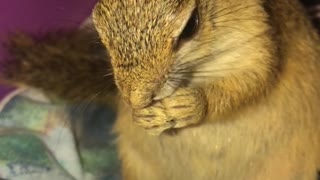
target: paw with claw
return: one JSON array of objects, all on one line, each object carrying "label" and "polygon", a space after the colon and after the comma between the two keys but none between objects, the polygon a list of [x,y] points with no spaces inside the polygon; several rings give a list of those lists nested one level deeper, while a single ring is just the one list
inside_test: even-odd
[{"label": "paw with claw", "polygon": [[171,96],[155,102],[149,106],[145,108],[141,109],[135,109],[133,112],[133,120],[137,125],[146,129],[149,134],[155,135],[159,135],[164,131],[169,129],[182,128],[199,123],[203,118],[205,114],[206,106],[205,99],[203,94],[200,90],[188,88],[179,89]]}]

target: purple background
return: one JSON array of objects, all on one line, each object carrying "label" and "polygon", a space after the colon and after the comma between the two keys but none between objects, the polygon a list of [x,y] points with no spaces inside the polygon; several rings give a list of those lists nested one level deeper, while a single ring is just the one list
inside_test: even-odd
[{"label": "purple background", "polygon": [[[8,55],[4,49],[1,44],[6,41],[7,35],[8,33],[17,31],[21,31],[34,34],[41,33],[56,29],[64,29],[77,28],[91,13],[93,7],[97,0],[0,0],[0,61],[4,61]],[[0,85],[0,100],[9,92],[13,89],[6,87]]]}]

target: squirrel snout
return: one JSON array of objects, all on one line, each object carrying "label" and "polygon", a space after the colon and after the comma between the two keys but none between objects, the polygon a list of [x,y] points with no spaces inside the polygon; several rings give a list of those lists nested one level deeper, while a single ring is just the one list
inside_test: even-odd
[{"label": "squirrel snout", "polygon": [[139,109],[144,108],[151,104],[152,102],[153,93],[152,92],[148,92],[136,90],[134,90],[130,93],[130,96],[129,101],[131,106],[135,109]]},{"label": "squirrel snout", "polygon": [[153,83],[143,82],[144,83],[139,82],[131,83],[131,88],[124,88],[129,86],[125,86],[121,83],[118,83],[120,89],[122,89],[122,96],[125,101],[134,109],[139,109],[144,108],[148,106],[154,101],[158,101],[162,99],[166,98],[172,95],[176,89],[176,88],[160,81],[157,81],[161,83]]},{"label": "squirrel snout", "polygon": [[165,83],[165,78],[162,77],[164,76],[155,76],[152,73],[153,77],[148,78],[139,78],[139,76],[136,76],[132,75],[137,78],[128,78],[124,80],[120,79],[117,79],[117,83],[118,87],[119,88],[122,95],[122,98],[134,109],[140,109],[144,108],[148,106],[154,101],[156,101],[168,96],[168,92],[162,92],[163,90],[168,91],[168,88],[163,88]]},{"label": "squirrel snout", "polygon": [[152,101],[155,101],[160,100],[167,97],[171,95],[175,90],[172,86],[165,85],[165,86],[158,91],[138,91],[136,90],[131,92],[130,99],[129,101],[132,107],[135,108],[144,108],[152,103]]}]

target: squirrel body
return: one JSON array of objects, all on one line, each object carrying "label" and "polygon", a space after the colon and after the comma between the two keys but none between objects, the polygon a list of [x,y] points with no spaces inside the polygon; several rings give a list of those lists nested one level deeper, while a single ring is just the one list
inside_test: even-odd
[{"label": "squirrel body", "polygon": [[[316,173],[320,166],[320,120],[318,110],[320,103],[320,84],[318,80],[320,73],[318,38],[298,1],[280,0],[245,0],[240,2],[220,0],[212,1],[205,0],[195,1],[141,1],[139,5],[136,1],[102,1],[96,6],[93,18],[101,38],[111,55],[115,79],[121,95],[127,103],[120,104],[115,130],[118,135],[119,152],[122,162],[124,179],[133,180],[149,179],[156,180],[204,179],[227,180],[271,180],[316,179]],[[177,51],[175,47],[184,32],[183,27],[184,22],[192,23],[194,8],[200,12],[199,29],[191,39],[184,40]],[[171,73],[176,78],[171,81],[177,83],[169,86]],[[188,80],[187,86],[183,82],[184,78]],[[159,136],[148,136],[149,132]],[[202,59],[208,59],[202,65]],[[197,73],[205,77],[198,78]]]}]

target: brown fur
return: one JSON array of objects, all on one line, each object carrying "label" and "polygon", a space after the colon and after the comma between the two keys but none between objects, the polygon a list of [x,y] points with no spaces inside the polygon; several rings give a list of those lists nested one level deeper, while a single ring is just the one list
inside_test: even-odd
[{"label": "brown fur", "polygon": [[[102,0],[94,10],[94,22],[102,41],[109,51],[115,80],[122,99],[127,103],[119,101],[118,118],[114,129],[118,136],[119,155],[122,161],[123,178],[127,180],[212,180],[315,180],[317,171],[320,167],[320,117],[317,110],[320,105],[320,87],[319,40],[297,0],[156,0],[152,1],[146,0],[135,1],[131,0]],[[200,28],[195,37],[177,47],[176,41],[196,4],[200,13]],[[102,83],[95,72],[87,71],[81,80],[89,83],[81,88],[87,88],[84,94],[93,94]],[[92,63],[97,61],[77,61],[74,68],[81,67],[84,62]],[[68,88],[81,87],[76,83],[68,83]],[[47,87],[49,83],[59,83],[51,81],[39,85]],[[71,92],[78,96],[82,96],[81,92]],[[40,76],[30,78],[32,83]],[[27,58],[26,63],[34,60]],[[62,72],[72,72],[68,69]],[[98,70],[103,66],[97,65]]]},{"label": "brown fur", "polygon": [[76,31],[61,31],[53,32],[35,37],[22,33],[14,34],[7,44],[8,49],[11,55],[10,59],[3,66],[2,73],[2,77],[19,86],[30,86],[41,89],[49,95],[66,101],[72,103],[92,102],[99,103],[106,105],[114,104],[115,86],[113,81],[109,58],[97,37],[96,32],[87,28]]},{"label": "brown fur", "polygon": [[[200,28],[198,34],[176,50],[174,42],[197,2],[192,0],[131,1],[103,0],[96,7],[94,13],[94,21],[102,40],[110,53],[116,82],[122,96],[129,105],[124,103],[119,106],[119,116],[115,129],[119,136],[118,143],[124,178],[128,180],[140,180],[144,179],[157,180],[204,179],[227,180],[292,180],[301,179],[312,180],[316,179],[316,172],[320,167],[320,119],[318,114],[320,85],[318,38],[306,17],[300,4],[295,0],[244,0],[240,1],[228,0],[197,0],[200,12]],[[160,133],[171,128],[178,128],[175,134]],[[154,102],[153,98],[163,93],[167,95]],[[169,87],[175,89],[168,93],[167,87],[170,82],[176,82]],[[147,132],[160,135],[151,137]],[[182,83],[187,78],[188,84]]]}]

